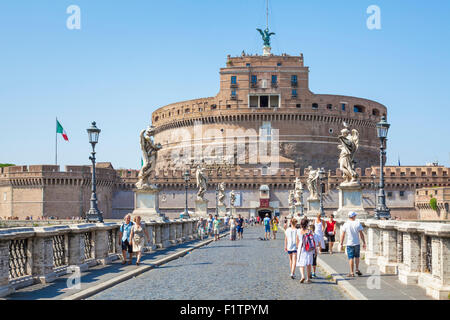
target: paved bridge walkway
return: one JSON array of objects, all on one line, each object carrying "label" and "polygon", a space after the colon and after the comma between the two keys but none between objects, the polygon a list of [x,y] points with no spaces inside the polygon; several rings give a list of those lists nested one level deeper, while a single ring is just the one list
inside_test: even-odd
[{"label": "paved bridge walkway", "polygon": [[336,284],[327,279],[326,275],[319,271],[319,278],[314,280],[312,284],[300,284],[298,280],[292,280],[289,276],[288,256],[283,250],[284,242],[284,233],[280,230],[278,240],[264,241],[258,239],[263,236],[263,228],[259,226],[244,228],[244,240],[231,241],[226,237],[190,252],[182,258],[174,260],[101,292],[88,299],[210,299],[229,300],[252,299],[276,299],[297,300],[320,299],[350,299],[347,295],[343,293]]}]

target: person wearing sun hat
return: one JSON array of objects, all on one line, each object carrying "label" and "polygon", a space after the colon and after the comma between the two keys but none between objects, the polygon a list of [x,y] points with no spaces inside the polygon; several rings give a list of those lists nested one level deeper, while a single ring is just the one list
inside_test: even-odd
[{"label": "person wearing sun hat", "polygon": [[[363,232],[362,233],[363,228],[360,222],[356,220],[357,213],[352,211],[348,213],[349,221],[345,222],[341,229],[340,246],[344,245],[344,238],[347,233],[346,250],[349,261],[350,272],[346,275],[349,277],[355,277],[354,272],[359,276],[363,275],[359,269],[360,247],[360,236],[362,241],[364,250],[366,249],[366,244]],[[353,271],[355,266],[355,272]]]}]

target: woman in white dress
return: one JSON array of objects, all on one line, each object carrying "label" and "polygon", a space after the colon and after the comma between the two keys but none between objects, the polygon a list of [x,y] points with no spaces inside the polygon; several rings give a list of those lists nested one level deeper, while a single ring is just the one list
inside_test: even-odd
[{"label": "woman in white dress", "polygon": [[315,233],[320,242],[320,247],[319,252],[322,252],[322,249],[325,249],[324,232],[326,228],[326,222],[321,218],[321,214],[319,213],[317,216],[317,217],[314,222],[315,230],[314,234]]},{"label": "woman in white dress", "polygon": [[146,243],[145,239],[145,235],[149,240],[149,235],[146,229],[147,228],[142,227],[141,223],[141,219],[140,215],[135,217],[135,222],[133,226],[131,231],[130,238],[132,241],[133,252],[136,252],[137,256],[136,266],[137,265],[139,265],[142,254],[144,248]]},{"label": "woman in white dress", "polygon": [[313,251],[306,251],[306,243],[304,243],[304,237],[310,234],[310,232],[308,229],[308,221],[305,217],[300,224],[301,228],[297,233],[297,264],[300,268],[302,279],[301,277],[300,283],[306,282],[307,283],[311,283],[310,276],[311,270],[311,266],[313,262]]}]

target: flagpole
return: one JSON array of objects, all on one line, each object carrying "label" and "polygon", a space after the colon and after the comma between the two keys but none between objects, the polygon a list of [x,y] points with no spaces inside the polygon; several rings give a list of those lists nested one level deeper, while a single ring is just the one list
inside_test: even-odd
[{"label": "flagpole", "polygon": [[55,165],[57,165],[57,130],[58,132],[57,127],[58,121],[56,116],[56,123],[55,138]]}]

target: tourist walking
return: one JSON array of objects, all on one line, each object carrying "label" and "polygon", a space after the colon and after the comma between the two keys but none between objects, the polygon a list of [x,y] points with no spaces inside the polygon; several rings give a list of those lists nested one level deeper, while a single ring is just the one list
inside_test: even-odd
[{"label": "tourist walking", "polygon": [[230,239],[231,241],[235,241],[236,239],[236,221],[234,217],[232,216],[231,215],[230,222]]},{"label": "tourist walking", "polygon": [[335,215],[331,214],[329,219],[330,220],[326,222],[327,226],[326,229],[328,241],[329,249],[329,254],[332,254],[333,252],[333,246],[335,241],[336,227],[336,221],[334,220],[334,216]]},{"label": "tourist walking", "polygon": [[141,217],[136,215],[135,219],[135,223],[132,228],[131,231],[130,237],[132,241],[133,252],[135,252],[137,257],[136,264],[137,265],[141,264],[140,263],[141,258],[146,242],[145,240],[150,238],[146,228],[141,225]]},{"label": "tourist walking", "polygon": [[236,230],[237,229],[238,240],[239,240],[243,239],[243,232],[244,224],[244,220],[240,214],[239,213],[238,218],[236,222],[237,226]]},{"label": "tourist walking", "polygon": [[297,264],[300,268],[301,274],[300,284],[306,281],[306,283],[311,283],[310,277],[311,271],[311,266],[313,262],[313,254],[316,249],[313,233],[308,229],[308,219],[304,218],[300,224],[300,229],[297,234]]},{"label": "tourist walking", "polygon": [[202,241],[205,235],[205,220],[201,216],[200,219],[197,223],[197,228],[198,236]]},{"label": "tourist walking", "polygon": [[311,278],[316,278],[317,256],[320,252],[319,249],[320,243],[320,239],[319,235],[315,233],[315,225],[313,224],[311,224],[310,229],[313,234],[316,248],[315,249],[313,253],[313,258],[312,269]]},{"label": "tourist walking", "polygon": [[209,216],[207,220],[207,232],[208,236],[212,236],[213,234],[213,219],[214,221],[212,214],[209,214]]},{"label": "tourist walking", "polygon": [[226,215],[224,220],[224,224],[226,229],[229,229],[229,221],[230,219],[228,215]]},{"label": "tourist walking", "polygon": [[289,256],[290,276],[293,279],[295,279],[295,271],[297,259],[297,235],[298,231],[295,226],[296,226],[297,222],[295,218],[291,220],[291,224],[285,231],[285,237],[284,248],[285,252],[287,252]]},{"label": "tourist walking", "polygon": [[219,239],[219,235],[220,221],[218,216],[216,214],[216,216],[213,223],[214,237],[214,241],[218,241]]},{"label": "tourist walking", "polygon": [[276,217],[274,217],[272,221],[272,229],[273,239],[276,240],[276,236],[278,229],[278,218]]},{"label": "tourist walking", "polygon": [[263,218],[263,222],[265,229],[265,240],[270,240],[271,235],[270,237],[271,230],[270,226],[271,220],[268,213],[267,215],[266,213],[264,220]]},{"label": "tourist walking", "polygon": [[320,241],[320,252],[322,252],[322,249],[325,249],[324,233],[326,228],[326,223],[322,218],[320,213],[319,213],[316,218],[314,222],[315,230],[315,234],[317,234],[318,238]]},{"label": "tourist walking", "polygon": [[121,226],[119,230],[119,235],[122,248],[122,257],[123,259],[122,264],[125,264],[127,259],[127,251],[129,254],[129,260],[128,264],[132,263],[133,252],[131,236],[131,231],[133,226],[133,222],[131,222],[131,215],[127,214],[124,219],[124,221]]},{"label": "tourist walking", "polygon": [[[363,228],[359,221],[356,221],[357,212],[350,212],[348,216],[349,216],[349,221],[345,222],[341,229],[340,244],[340,249],[344,241],[345,236],[347,235],[346,248],[349,264],[350,272],[346,275],[353,278],[355,273],[359,276],[363,275],[362,274],[359,269],[360,247],[360,236],[363,243],[363,248],[366,249],[366,244],[363,232],[362,233]],[[355,272],[354,271],[355,266]]]}]

